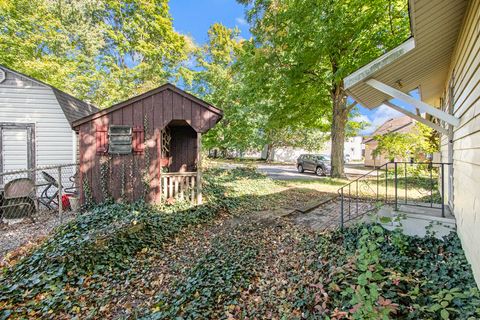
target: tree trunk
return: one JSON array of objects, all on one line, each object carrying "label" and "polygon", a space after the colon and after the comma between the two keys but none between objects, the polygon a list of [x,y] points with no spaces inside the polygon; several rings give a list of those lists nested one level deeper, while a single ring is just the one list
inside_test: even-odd
[{"label": "tree trunk", "polygon": [[266,157],[266,162],[270,162],[272,161],[273,153],[273,144],[269,144],[271,143],[267,144]]},{"label": "tree trunk", "polygon": [[333,119],[331,129],[331,177],[341,178],[345,177],[344,168],[344,149],[346,124],[347,124],[349,111],[346,105],[346,100],[340,92],[340,90],[336,88],[333,94]]}]

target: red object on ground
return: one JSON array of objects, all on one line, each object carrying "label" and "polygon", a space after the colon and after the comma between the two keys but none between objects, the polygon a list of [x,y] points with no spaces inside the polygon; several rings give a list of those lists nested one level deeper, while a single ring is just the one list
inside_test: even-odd
[{"label": "red object on ground", "polygon": [[62,196],[62,205],[63,209],[69,209],[70,207],[70,203],[69,199],[70,195],[65,194],[63,195]]}]

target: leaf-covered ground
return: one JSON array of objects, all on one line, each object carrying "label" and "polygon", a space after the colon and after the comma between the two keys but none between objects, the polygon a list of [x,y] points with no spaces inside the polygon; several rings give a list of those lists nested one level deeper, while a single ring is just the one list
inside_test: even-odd
[{"label": "leaf-covered ground", "polygon": [[206,174],[206,204],[196,209],[180,204],[171,207],[154,208],[139,204],[131,205],[111,204],[97,208],[57,231],[55,235],[27,253],[23,253],[6,266],[0,281],[0,318],[44,318],[191,319],[380,319],[385,318],[420,319],[479,319],[480,297],[457,237],[453,234],[443,242],[433,238],[420,239],[385,231],[380,226],[353,226],[342,233],[335,231],[318,234],[295,224],[289,219],[288,212],[315,199],[319,201],[330,196],[306,185],[295,185],[272,181],[250,169],[219,170],[213,169]]}]

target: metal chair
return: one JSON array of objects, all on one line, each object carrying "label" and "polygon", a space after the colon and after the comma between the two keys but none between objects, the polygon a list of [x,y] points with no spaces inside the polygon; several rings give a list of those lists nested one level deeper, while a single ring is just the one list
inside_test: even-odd
[{"label": "metal chair", "polygon": [[55,178],[43,170],[42,173],[43,178],[47,183],[40,196],[38,199],[39,203],[40,203],[48,209],[52,210],[58,207],[59,184]]},{"label": "metal chair", "polygon": [[3,199],[1,207],[2,211],[2,218],[9,219],[21,218],[28,216],[33,220],[33,214],[36,210],[35,193],[35,184],[30,178],[17,178],[6,183],[3,194]]},{"label": "metal chair", "polygon": [[76,196],[78,195],[78,186],[77,188],[78,182],[77,184],[78,178],[78,172],[74,172],[76,173],[70,177],[69,180],[71,184],[71,186],[63,189],[66,194],[68,194]]}]

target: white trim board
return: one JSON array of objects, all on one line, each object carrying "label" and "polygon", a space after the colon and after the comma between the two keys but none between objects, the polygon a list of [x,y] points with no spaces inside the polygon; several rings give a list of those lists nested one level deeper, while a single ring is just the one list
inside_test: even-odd
[{"label": "white trim board", "polygon": [[451,115],[424,102],[417,100],[409,95],[403,92],[385,84],[375,79],[368,79],[365,83],[374,88],[392,97],[403,101],[408,104],[418,109],[423,112],[430,114],[454,126],[458,126],[460,122],[459,119]]}]

